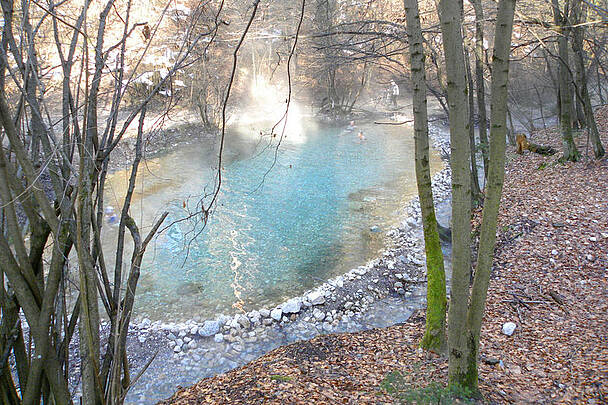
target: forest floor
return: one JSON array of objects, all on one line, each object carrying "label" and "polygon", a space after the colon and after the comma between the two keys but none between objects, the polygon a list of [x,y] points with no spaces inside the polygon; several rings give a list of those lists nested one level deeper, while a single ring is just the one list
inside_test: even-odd
[{"label": "forest floor", "polygon": [[[608,159],[596,160],[585,158],[576,163],[559,164],[557,155],[547,157],[528,152],[519,156],[509,147],[504,191],[500,214],[496,254],[481,337],[479,371],[481,391],[487,403],[608,403],[608,233]],[[406,323],[386,328],[354,333],[325,335],[279,348],[247,365],[180,390],[163,404],[343,403],[348,404],[406,402],[418,388],[427,387],[433,382],[443,386],[447,380],[447,361],[445,357],[425,352],[417,347],[424,330],[424,313],[417,313]],[[557,129],[547,129],[532,134],[531,140],[537,144],[551,145],[560,150],[561,141]],[[608,106],[597,111],[604,145],[608,145]],[[511,337],[501,333],[504,322],[513,322],[518,326]],[[576,138],[580,152],[591,154],[591,147],[587,148],[585,135]],[[479,213],[473,221],[478,227]]]}]

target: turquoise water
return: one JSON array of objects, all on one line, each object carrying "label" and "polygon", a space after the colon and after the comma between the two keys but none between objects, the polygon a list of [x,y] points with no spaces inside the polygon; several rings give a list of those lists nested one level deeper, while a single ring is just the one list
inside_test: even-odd
[{"label": "turquoise water", "polygon": [[[204,230],[199,219],[176,222],[150,246],[143,266],[136,308],[138,314],[152,319],[208,317],[220,312],[226,314],[275,305],[376,256],[385,243],[384,235],[396,222],[405,202],[415,194],[413,139],[410,129],[389,129],[371,126],[363,128],[367,140],[359,141],[355,133],[348,133],[339,128],[313,129],[299,137],[298,142],[284,142],[276,155],[273,147],[267,147],[268,139],[233,135],[229,140],[218,203]],[[196,208],[201,196],[213,190],[215,151],[206,143],[200,142],[185,146],[160,158],[151,160],[143,172],[138,198],[133,204],[134,216],[147,223],[164,208],[169,211],[168,223],[178,221]],[[439,159],[434,155],[434,166],[439,167]],[[113,188],[120,189],[116,177]],[[208,204],[210,197],[202,199]]]}]

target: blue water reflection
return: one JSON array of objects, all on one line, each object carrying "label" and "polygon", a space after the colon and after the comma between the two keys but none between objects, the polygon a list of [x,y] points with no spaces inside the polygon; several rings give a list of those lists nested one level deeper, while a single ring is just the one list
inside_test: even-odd
[{"label": "blue water reflection", "polygon": [[[206,317],[218,312],[229,313],[277,304],[375,256],[384,243],[384,233],[394,224],[405,201],[415,193],[412,133],[407,129],[389,130],[371,127],[364,128],[366,140],[361,142],[355,134],[333,128],[312,130],[302,143],[283,143],[277,153],[263,142],[235,141],[227,154],[232,157],[222,170],[223,179],[216,209],[202,233],[200,220],[177,222],[160,236],[152,248],[143,268],[136,312],[154,319]],[[172,172],[183,177],[168,181],[162,192],[171,195],[169,221],[177,221],[185,215],[184,200],[190,209],[195,209],[197,199],[186,197],[210,191],[215,174],[204,153],[196,151],[203,146],[189,145],[186,151],[165,157],[171,161]]]}]

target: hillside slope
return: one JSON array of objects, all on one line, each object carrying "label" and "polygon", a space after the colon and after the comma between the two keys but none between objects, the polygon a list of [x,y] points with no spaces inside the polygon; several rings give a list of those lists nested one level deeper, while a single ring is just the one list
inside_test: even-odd
[{"label": "hillside slope", "polygon": [[[517,155],[510,147],[500,220],[497,253],[488,295],[488,304],[481,337],[480,387],[487,401],[493,403],[604,403],[608,400],[608,181],[608,158],[597,161],[589,159],[564,165],[557,162],[558,156],[546,157],[532,153]],[[163,404],[353,403],[393,403],[402,392],[389,394],[380,387],[387,374],[398,370],[404,378],[399,389],[427,386],[432,380],[443,384],[447,378],[447,362],[445,358],[421,351],[417,345],[424,329],[423,315],[419,314],[404,324],[358,333],[322,336],[276,349],[248,365],[181,390]],[[561,142],[555,128],[532,134],[532,141],[560,149]],[[608,107],[597,111],[604,144],[608,146]],[[504,322],[514,322],[517,326],[513,336],[502,335],[501,329]],[[582,153],[586,152],[586,139],[582,136],[576,139]]]}]

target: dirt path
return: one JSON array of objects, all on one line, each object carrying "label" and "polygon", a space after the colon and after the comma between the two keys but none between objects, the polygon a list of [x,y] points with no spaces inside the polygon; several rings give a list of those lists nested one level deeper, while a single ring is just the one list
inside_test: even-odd
[{"label": "dirt path", "polygon": [[[480,389],[489,403],[606,403],[608,399],[608,233],[608,159],[561,165],[557,160],[558,156],[545,157],[531,153],[519,156],[510,148],[500,221],[497,251],[481,340]],[[417,346],[424,327],[423,315],[419,314],[406,323],[388,328],[350,334],[328,335],[282,347],[241,368],[200,382],[192,387],[181,390],[162,404],[228,403],[232,404],[285,403],[392,403],[409,388],[426,386],[432,381],[445,384],[448,364],[445,358],[422,352]],[[561,144],[556,130],[546,130],[532,135],[533,142],[552,145],[559,150]],[[380,386],[387,375],[396,371],[401,375],[397,391],[390,394]],[[608,107],[598,112],[604,145],[608,145]],[[513,336],[502,335],[501,329],[504,322],[514,322],[517,326]],[[585,138],[577,138],[581,150],[585,151]]]}]

